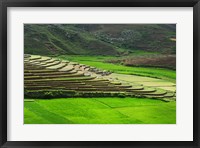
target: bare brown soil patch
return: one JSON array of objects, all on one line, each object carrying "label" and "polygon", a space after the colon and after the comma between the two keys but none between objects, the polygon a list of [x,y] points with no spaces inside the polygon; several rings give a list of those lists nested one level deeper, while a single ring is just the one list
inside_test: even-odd
[{"label": "bare brown soil patch", "polygon": [[110,60],[107,62],[114,63],[120,63],[127,66],[137,66],[152,67],[156,67],[165,68],[176,69],[176,56],[174,55],[157,55],[159,56],[141,57],[130,57],[123,59],[118,59]]}]

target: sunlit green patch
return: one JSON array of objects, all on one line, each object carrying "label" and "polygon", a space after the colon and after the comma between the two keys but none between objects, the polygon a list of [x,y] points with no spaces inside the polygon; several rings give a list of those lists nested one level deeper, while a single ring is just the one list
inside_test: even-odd
[{"label": "sunlit green patch", "polygon": [[84,64],[102,69],[110,71],[121,74],[126,74],[143,76],[155,78],[163,79],[168,81],[175,82],[176,76],[176,71],[162,68],[143,67],[132,67],[124,66],[119,64],[115,64],[107,63],[104,61],[107,59],[115,58],[117,57],[103,56],[83,56],[64,55],[56,57],[59,59],[73,61],[78,62],[82,64]]},{"label": "sunlit green patch", "polygon": [[163,101],[151,99],[146,99],[140,98],[142,99],[132,98],[73,98],[60,98],[56,99],[46,100],[42,99],[38,99],[34,102],[25,102],[24,111],[24,124],[37,124],[41,123],[52,124],[90,124],[88,123],[97,124],[157,124],[176,124],[176,103],[175,101],[167,103]]}]

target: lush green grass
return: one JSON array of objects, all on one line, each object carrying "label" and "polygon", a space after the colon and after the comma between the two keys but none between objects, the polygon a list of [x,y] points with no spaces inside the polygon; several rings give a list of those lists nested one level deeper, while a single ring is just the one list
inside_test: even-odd
[{"label": "lush green grass", "polygon": [[126,98],[88,98],[90,99],[82,98],[71,99],[69,98],[60,98],[58,99],[45,100],[43,99],[37,99],[33,102],[24,102],[24,123],[27,124],[86,124],[90,123],[95,124],[176,124],[176,102],[165,102],[158,100],[148,99]]},{"label": "lush green grass", "polygon": [[167,80],[173,82],[177,81],[176,80],[176,71],[162,68],[143,67],[131,67],[120,65],[118,63],[118,65],[104,62],[105,60],[113,58],[117,58],[118,57],[104,56],[81,56],[67,55],[63,55],[58,57],[60,59],[66,60],[73,61],[92,66],[102,69],[110,71],[117,73],[124,74],[131,74],[143,76],[158,78]]}]

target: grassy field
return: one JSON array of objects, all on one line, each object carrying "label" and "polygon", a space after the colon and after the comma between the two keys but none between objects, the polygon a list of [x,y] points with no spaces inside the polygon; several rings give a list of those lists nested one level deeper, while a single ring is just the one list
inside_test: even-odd
[{"label": "grassy field", "polygon": [[74,124],[72,123],[81,124],[94,123],[105,124],[117,124],[115,123],[122,124],[176,124],[176,102],[165,102],[158,100],[149,99],[127,98],[88,98],[90,99],[82,98],[71,99],[67,98],[59,98],[57,99],[45,100],[41,99],[37,99],[34,101],[25,101],[24,112],[24,123],[27,124]]},{"label": "grassy field", "polygon": [[73,61],[88,65],[96,67],[102,69],[110,71],[117,73],[123,74],[127,74],[143,76],[157,78],[163,79],[168,81],[175,82],[176,80],[176,71],[162,68],[144,67],[131,67],[125,66],[118,64],[105,63],[104,61],[110,59],[118,58],[119,57],[103,56],[85,56],[67,55],[63,55],[58,57],[59,59]]}]

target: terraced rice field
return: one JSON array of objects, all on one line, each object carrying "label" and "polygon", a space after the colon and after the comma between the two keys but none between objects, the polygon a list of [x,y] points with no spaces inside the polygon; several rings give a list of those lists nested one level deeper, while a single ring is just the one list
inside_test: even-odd
[{"label": "terraced rice field", "polygon": [[109,77],[117,79],[121,81],[123,81],[136,84],[142,84],[143,86],[152,87],[160,89],[165,89],[163,90],[169,91],[176,92],[176,84],[172,82],[167,81],[162,79],[151,78],[149,77],[145,77],[133,75],[119,74],[114,73],[107,77],[109,78]]},{"label": "terraced rice field", "polygon": [[[24,81],[25,97],[30,97],[34,98],[41,97],[47,98],[66,97],[143,97],[148,98],[161,99],[166,101],[170,101],[175,99],[175,93],[174,89],[163,89],[164,85],[159,84],[163,82],[156,79],[145,78],[138,82],[136,82],[142,78],[128,75],[112,74],[110,72],[86,65],[73,62],[57,60],[52,58],[39,56],[35,55],[26,55],[24,61]],[[157,83],[161,87],[155,87]],[[174,84],[169,84],[170,86],[166,85],[168,88]],[[147,79],[147,81],[143,80]]]},{"label": "terraced rice field", "polygon": [[175,99],[176,87],[174,83],[165,80],[147,77],[125,74],[114,73],[81,63],[64,60],[60,60],[49,57],[47,57],[36,55],[25,55],[24,62],[24,93],[25,97],[24,106],[24,123],[27,124],[176,124],[176,103]]}]

